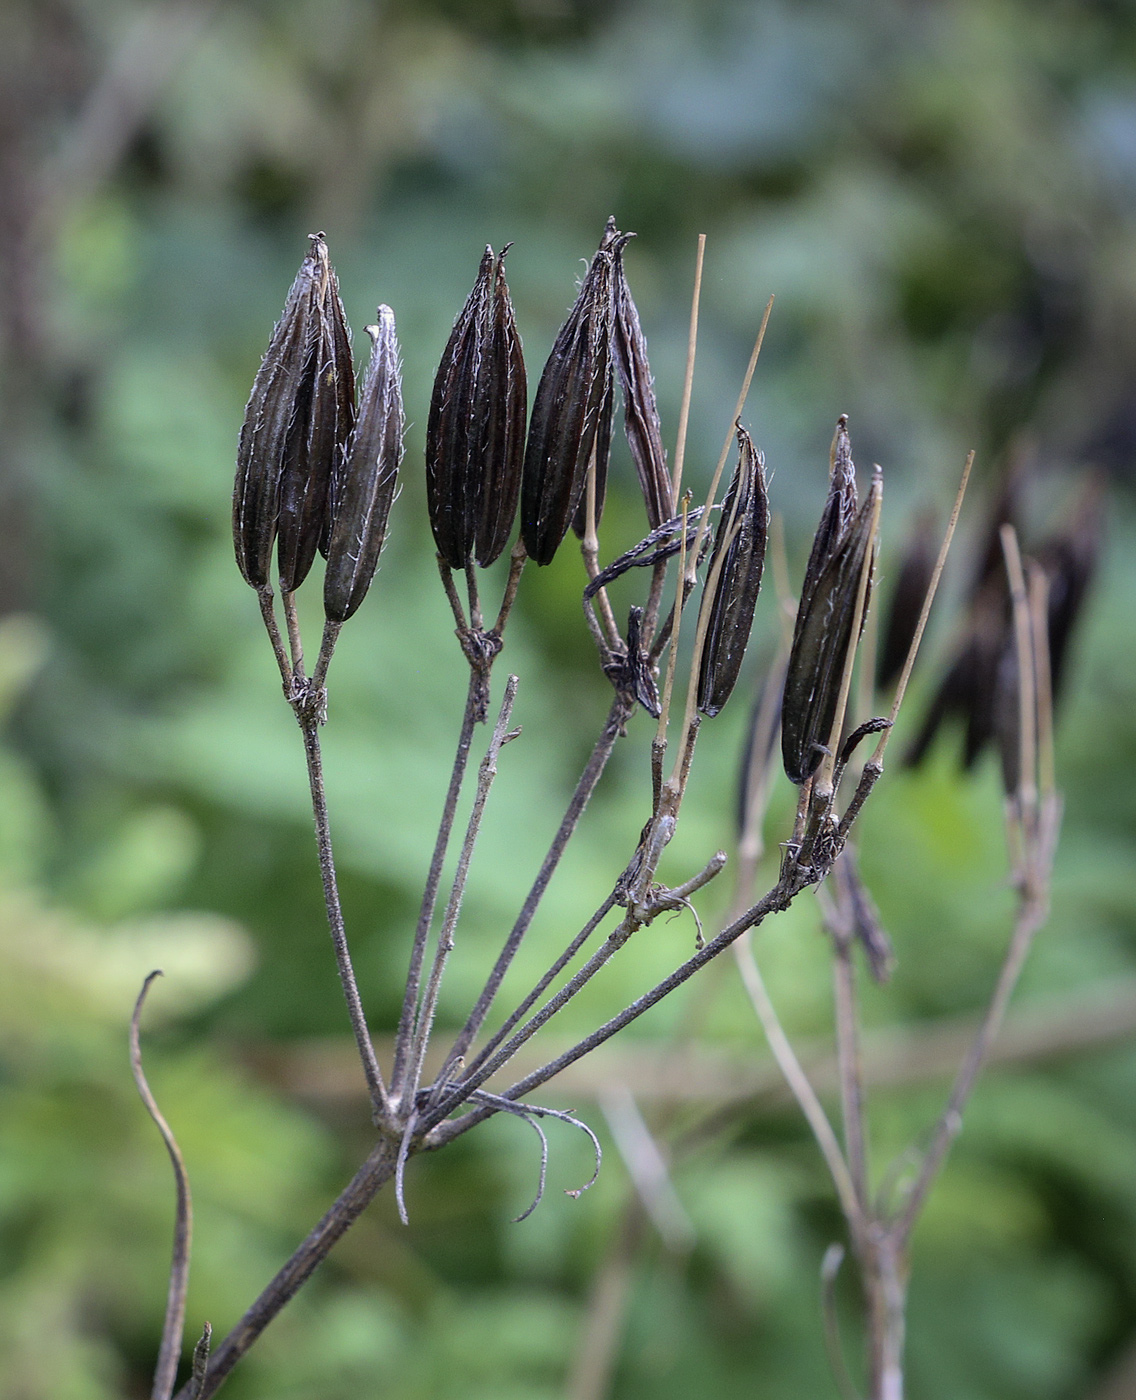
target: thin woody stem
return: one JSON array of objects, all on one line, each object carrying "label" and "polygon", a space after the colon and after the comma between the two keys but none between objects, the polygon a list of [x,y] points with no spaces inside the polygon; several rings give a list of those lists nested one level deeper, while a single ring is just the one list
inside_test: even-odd
[{"label": "thin woody stem", "polygon": [[734,945],[734,952],[746,991],[765,1033],[767,1041],[780,1069],[813,1133],[833,1180],[844,1213],[854,1234],[862,1232],[864,1222],[860,1195],[856,1188],[832,1126],[782,1026],[759,971],[753,952],[751,939],[748,934]]},{"label": "thin woody stem", "polygon": [[299,716],[304,742],[325,905],[338,969],[352,1027],[375,1114],[386,1117],[390,1106],[359,995],[348,946],[338,891],[323,775],[317,716],[309,711]]},{"label": "thin woody stem", "polygon": [[567,845],[592,796],[630,713],[630,706],[623,697],[615,695],[604,726],[577,785],[564,817],[515,923],[475,1005],[457,1038],[448,1058],[450,1064],[465,1056],[481,1028],[503,980],[530,925]]},{"label": "thin woody stem", "polygon": [[342,625],[342,623],[328,619],[325,624],[320,650],[312,679],[314,684],[321,688],[325,685],[327,672]]},{"label": "thin woody stem", "polygon": [[510,567],[500,609],[492,630],[499,637],[503,632],[517,595],[521,575],[528,557],[522,540],[518,539],[510,555]]},{"label": "thin woody stem", "polygon": [[292,669],[297,676],[304,676],[304,657],[294,592],[282,592],[281,597],[286,622],[291,659]]},{"label": "thin woody stem", "polygon": [[501,747],[512,736],[507,733],[518,684],[518,677],[511,675],[506,685],[499,714],[489,746],[480,768],[477,788],[439,936],[433,964],[416,1025],[410,1070],[407,1079],[407,1094],[412,1101],[417,1090],[447,961],[454,946],[454,934],[460,914],[469,870],[488,796],[497,772],[497,760]]},{"label": "thin woody stem", "polygon": [[863,1212],[867,1212],[869,1196],[862,1064],[860,1047],[858,1003],[849,932],[843,928],[833,932],[834,959],[833,968],[836,1038],[839,1081],[846,1153],[854,1190]]},{"label": "thin woody stem", "polygon": [[[392,1070],[392,1094],[397,1104],[404,1096],[406,1068],[410,1050],[425,953],[450,837],[479,711],[481,680],[471,667],[469,687],[453,767],[425,886],[413,943],[403,1003],[395,1041],[394,1066]],[[448,578],[448,569],[442,565],[443,579]]]},{"label": "thin woody stem", "polygon": [[311,1275],[336,1243],[357,1219],[379,1190],[394,1173],[398,1143],[384,1138],[374,1148],[349,1184],[212,1355],[206,1371],[204,1385],[195,1394],[191,1380],[178,1393],[177,1400],[206,1400],[215,1394],[236,1364]]},{"label": "thin woody stem", "polygon": [[266,585],[257,589],[258,600],[263,621],[272,646],[286,692],[290,690],[293,677],[292,670],[275,615],[273,604],[274,595],[271,587]]}]

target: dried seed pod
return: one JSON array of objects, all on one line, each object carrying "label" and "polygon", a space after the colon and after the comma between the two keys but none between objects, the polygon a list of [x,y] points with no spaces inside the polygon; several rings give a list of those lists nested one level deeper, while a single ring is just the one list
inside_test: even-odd
[{"label": "dried seed pod", "polygon": [[328,250],[318,235],[301,265],[255,379],[246,408],[239,441],[233,503],[233,531],[237,563],[246,581],[255,588],[267,588],[279,513],[280,482],[290,438],[298,420],[303,417],[309,392],[305,376],[317,297]]},{"label": "dried seed pod", "polygon": [[[683,547],[682,536],[684,517],[678,514],[651,531],[646,537],[607,566],[584,588],[584,600],[588,601],[601,589],[634,567],[649,567],[677,555]],[[692,550],[697,536],[697,525],[706,507],[700,506],[687,512],[685,549]]]},{"label": "dried seed pod", "polygon": [[661,425],[639,315],[630,291],[623,264],[623,244],[616,249],[615,287],[614,357],[620,380],[623,399],[625,431],[644,497],[648,521],[652,529],[657,528],[672,514],[671,487],[662,440]]},{"label": "dried seed pod", "polygon": [[[609,359],[606,386],[600,408],[594,443],[595,470],[596,474],[594,515],[594,525],[598,528],[603,512],[611,453],[614,410],[614,367]],[[584,484],[572,523],[573,532],[582,540],[587,533],[587,479],[585,474]]]},{"label": "dried seed pod", "polygon": [[878,660],[876,682],[878,688],[882,690],[898,677],[903,667],[916,631],[937,558],[938,544],[933,515],[925,512],[919,518],[905,550],[892,596]]},{"label": "dried seed pod", "polygon": [[318,263],[297,412],[289,432],[280,482],[278,525],[278,562],[281,591],[288,593],[298,588],[308,574],[321,540],[326,544],[329,525],[329,496],[332,474],[340,462],[354,422],[355,384],[349,333],[335,273],[327,258],[327,247],[322,238],[314,245]]},{"label": "dried seed pod", "polygon": [[426,446],[427,497],[431,524],[438,552],[450,568],[461,570],[472,557],[485,567],[498,558],[508,541],[516,513],[524,445],[527,386],[521,346],[503,269],[508,244],[497,257],[487,246],[474,287],[452,331],[437,371],[427,425]]},{"label": "dried seed pod", "polygon": [[708,573],[714,573],[715,561],[722,560],[709,612],[699,676],[697,708],[712,718],[725,706],[737,680],[749,637],[762,576],[769,524],[769,508],[763,457],[739,422],[736,426],[740,456],[724,505]]},{"label": "dried seed pod", "polygon": [[830,488],[815,535],[805,573],[800,596],[802,608],[814,590],[823,570],[846,536],[857,511],[857,492],[854,466],[847,429],[848,415],[841,415],[838,420],[830,452]]},{"label": "dried seed pod", "polygon": [[[861,581],[865,567],[871,570],[874,555],[877,506],[882,490],[881,473],[876,468],[870,490],[850,527],[828,555],[810,591],[802,591],[787,671],[782,716],[782,758],[789,779],[799,785],[813,775],[828,747],[835,721],[846,661],[858,638],[853,632]],[[828,529],[832,492],[821,522],[821,529]],[[813,558],[817,556],[817,541],[814,541]],[[859,625],[866,614],[867,598]]]},{"label": "dried seed pod", "polygon": [[363,383],[355,429],[346,454],[334,478],[335,513],[330,533],[324,588],[325,613],[330,621],[343,623],[356,611],[367,591],[374,574],[385,537],[387,521],[396,492],[398,467],[402,454],[403,417],[399,351],[393,312],[386,306],[378,306],[377,324],[366,328],[372,339],[371,360]]},{"label": "dried seed pod", "polygon": [[531,417],[523,467],[521,498],[521,530],[526,551],[541,566],[551,561],[578,509],[608,390],[614,310],[614,259],[623,239],[611,219],[582,284],[579,295],[557,337],[538,384]]}]

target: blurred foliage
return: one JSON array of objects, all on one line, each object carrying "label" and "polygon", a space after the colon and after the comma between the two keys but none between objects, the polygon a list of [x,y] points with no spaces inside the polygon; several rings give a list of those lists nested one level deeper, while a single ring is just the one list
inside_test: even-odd
[{"label": "blurred foliage", "polygon": [[[1136,520],[1136,8],[1124,1],[791,0],[234,0],[8,0],[0,19],[0,605],[0,686],[10,719],[0,760],[0,1395],[84,1399],[145,1394],[161,1323],[173,1195],[165,1158],[128,1077],[125,1025],[141,977],[163,965],[145,1030],[150,1077],[188,1158],[198,1214],[189,1326],[225,1330],[342,1184],[366,1149],[366,1115],[306,1109],[262,1084],[248,1066],[267,1043],[346,1030],[323,920],[299,743],[228,538],[232,458],[244,397],[310,229],[326,229],[355,327],[384,300],[399,316],[410,426],[404,485],[378,582],[335,656],[326,751],[332,817],[360,980],[376,1029],[390,1028],[465,685],[430,551],[419,466],[432,370],[486,242],[515,241],[508,268],[533,380],[609,212],[640,235],[627,256],[669,433],[678,415],[695,234],[709,236],[688,470],[701,483],[717,454],[755,326],[770,290],[778,299],[746,418],[768,459],[796,577],[819,504],[835,415],[849,412],[857,460],[886,468],[884,579],[918,507],[945,509],[967,446],[978,447],[979,496],[1012,451],[1029,455],[1039,524],[1063,509],[1073,469],[1093,463],[1112,473],[1111,545],[1062,716],[1060,774],[1068,805],[1051,921],[1025,973],[1023,1003],[1136,974],[1136,718]],[[909,1334],[912,1395],[945,1400],[1090,1396],[1136,1337],[1136,1049],[1123,1047],[989,1075],[916,1239]],[[556,1192],[520,1227],[537,1164],[523,1124],[497,1121],[410,1171],[408,1231],[383,1196],[234,1376],[225,1394],[298,1400],[394,1396],[462,1400],[557,1396],[581,1347],[590,1283],[618,1240],[629,1187],[616,1153],[578,1204]],[[672,1255],[651,1235],[638,1251],[613,1396],[830,1396],[817,1301],[819,1259],[841,1229],[815,1149],[792,1111],[765,1109],[680,1160],[674,1182],[696,1232],[689,1254]],[[889,772],[862,821],[861,864],[900,954],[894,983],[865,996],[871,1026],[972,1011],[990,988],[1010,909],[994,766],[961,780],[946,741],[920,773]],[[548,570],[528,570],[502,664],[519,672],[522,740],[505,751],[442,1012],[457,1019],[519,902],[608,704],[579,611],[580,566],[568,548]],[[508,984],[519,989],[609,887],[648,812],[647,725],[634,722]],[[728,840],[744,702],[703,733],[688,810],[661,874],[677,881]],[[762,965],[793,1033],[826,1033],[831,995],[816,910],[804,901],[761,933]],[[687,919],[655,925],[565,1015],[584,1030],[688,954],[694,931]],[[872,1126],[881,1170],[938,1112],[943,1085],[877,1095]],[[727,969],[720,970],[704,1035],[761,1054],[757,1027]],[[642,532],[622,446],[602,546],[612,556]],[[587,1153],[554,1133],[552,1186],[576,1185]],[[700,996],[696,983],[631,1034],[664,1036]],[[855,1366],[857,1294],[844,1276],[838,1301]],[[750,674],[777,628],[769,598],[759,610]],[[771,846],[787,831],[792,795],[779,785],[769,825]],[[947,585],[957,593],[967,575],[966,539]],[[699,906],[708,923],[724,910],[725,887]]]}]

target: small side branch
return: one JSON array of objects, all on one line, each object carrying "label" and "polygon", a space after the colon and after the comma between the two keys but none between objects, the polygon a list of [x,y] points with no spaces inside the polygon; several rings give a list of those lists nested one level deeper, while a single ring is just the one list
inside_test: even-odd
[{"label": "small side branch", "polygon": [[147,976],[135,1004],[130,1026],[130,1057],[133,1074],[139,1095],[162,1137],[174,1172],[176,1187],[176,1215],[167,1304],[162,1336],[152,1389],[152,1400],[170,1400],[173,1392],[183,1339],[192,1232],[192,1204],[188,1176],[181,1153],[173,1133],[157,1105],[143,1071],[140,1042],[140,1020],[145,999],[154,980],[163,974],[156,970]]}]

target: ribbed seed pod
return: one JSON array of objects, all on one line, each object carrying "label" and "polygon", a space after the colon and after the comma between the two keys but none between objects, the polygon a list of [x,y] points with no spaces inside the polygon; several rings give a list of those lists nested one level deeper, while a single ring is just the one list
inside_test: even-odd
[{"label": "ribbed seed pod", "polygon": [[354,421],[355,383],[349,333],[335,273],[328,260],[326,243],[320,238],[313,244],[317,267],[302,382],[296,415],[289,433],[280,483],[278,526],[278,564],[281,591],[288,593],[299,587],[309,572],[319,544],[328,540],[331,477],[345,449]]},{"label": "ribbed seed pod", "polygon": [[892,596],[879,654],[876,681],[877,688],[882,690],[898,677],[906,661],[934,570],[938,549],[933,515],[924,512],[917,522],[905,550]]},{"label": "ribbed seed pod", "polygon": [[[828,746],[836,716],[845,665],[849,650],[859,638],[852,636],[863,568],[871,568],[870,555],[874,555],[876,508],[883,487],[878,467],[867,497],[845,535],[826,551],[827,557],[810,591],[802,591],[787,671],[782,716],[782,754],[785,771],[793,783],[802,784],[816,771]],[[827,530],[832,493],[820,526]],[[817,556],[816,540],[812,556]]]},{"label": "ribbed seed pod", "polygon": [[623,244],[616,247],[615,272],[615,291],[614,356],[623,395],[625,431],[643,494],[649,525],[654,530],[672,515],[671,486],[662,439],[661,426],[639,315],[630,291],[623,264]]},{"label": "ribbed seed pod", "polygon": [[504,273],[505,248],[498,257],[487,246],[474,287],[451,333],[437,372],[427,425],[426,446],[427,501],[437,551],[450,568],[461,570],[472,557],[486,567],[500,555],[509,539],[516,513],[524,445],[527,387],[522,351]]},{"label": "ribbed seed pod", "polygon": [[393,312],[382,304],[377,310],[377,324],[366,327],[373,343],[370,362],[362,387],[356,424],[347,452],[335,474],[333,488],[335,511],[330,533],[324,588],[325,613],[330,621],[343,623],[356,611],[370,586],[384,541],[389,512],[396,493],[398,468],[402,455],[403,415],[399,350]]},{"label": "ribbed seed pod", "polygon": [[268,586],[272,549],[277,532],[281,478],[289,442],[297,422],[303,415],[309,394],[305,376],[319,286],[327,253],[326,246],[319,237],[314,239],[292,286],[251,389],[239,440],[233,504],[233,532],[237,563],[246,581],[256,589]]},{"label": "ribbed seed pod", "polygon": [[529,427],[522,477],[521,530],[528,555],[541,565],[550,563],[577,512],[608,389],[614,309],[614,260],[623,240],[610,219],[604,237],[585,277],[579,295],[557,337],[537,389]]},{"label": "ribbed seed pod", "polygon": [[712,601],[701,660],[697,701],[699,710],[711,717],[717,715],[728,699],[737,681],[752,625],[757,598],[760,589],[769,525],[769,508],[763,456],[755,450],[752,440],[739,423],[736,428],[739,448],[739,460],[723,508],[707,575],[712,577],[718,560],[722,560]]},{"label": "ribbed seed pod", "polygon": [[847,428],[847,415],[841,415],[838,420],[830,452],[830,487],[810,552],[800,596],[802,607],[813,591],[824,568],[847,534],[857,510],[857,492],[854,467]]},{"label": "ribbed seed pod", "polygon": [[[611,453],[614,412],[614,367],[609,360],[606,386],[600,409],[594,444],[596,478],[594,514],[594,524],[598,528],[603,512]],[[587,528],[587,483],[585,475],[584,485],[572,524],[573,531],[580,539],[584,538]]]}]

